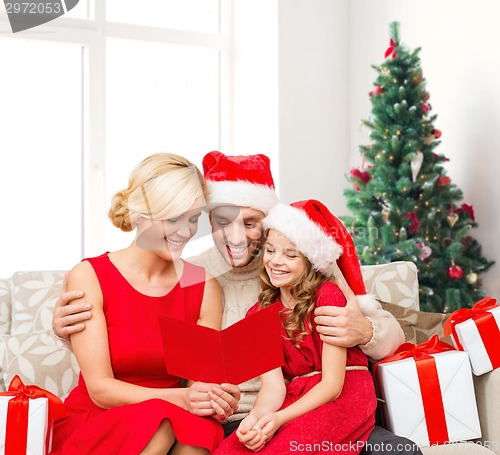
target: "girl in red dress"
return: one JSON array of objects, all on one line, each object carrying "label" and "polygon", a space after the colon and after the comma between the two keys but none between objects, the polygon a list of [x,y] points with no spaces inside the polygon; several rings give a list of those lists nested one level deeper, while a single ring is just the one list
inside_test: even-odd
[{"label": "girl in red dress", "polygon": [[[285,365],[261,376],[262,386],[253,409],[236,431],[219,446],[216,455],[241,454],[256,452],[280,455],[291,453],[314,454],[356,454],[360,452],[374,427],[375,421],[376,396],[366,357],[357,347],[347,349],[322,343],[312,317],[315,307],[326,305],[344,306],[346,301],[338,286],[329,280],[327,272],[336,261],[349,284],[357,294],[366,294],[358,261],[351,238],[343,225],[319,201],[304,201],[287,206],[280,203],[272,209],[264,221],[266,236],[261,267],[262,290],[258,302],[246,314],[251,314],[271,304],[281,306],[282,330]],[[368,296],[360,296],[366,307],[377,304]]]},{"label": "girl in red dress", "polygon": [[239,394],[235,386],[196,383],[186,388],[180,388],[180,378],[167,374],[158,319],[163,314],[220,329],[222,312],[220,287],[215,280],[206,276],[204,269],[182,261],[180,255],[186,243],[195,233],[204,203],[205,185],[199,170],[183,157],[170,154],[157,154],[147,158],[137,166],[131,175],[128,188],[114,195],[109,215],[114,225],[126,232],[136,228],[135,241],[125,249],[83,260],[69,272],[68,287],[85,291],[84,301],[92,304],[92,318],[86,322],[86,330],[71,335],[71,344],[81,370],[78,384],[65,401],[66,416],[55,424],[53,440],[53,452],[65,455],[102,454],[132,455],[143,454],[210,454],[223,438],[223,431],[218,421],[213,417],[229,399],[228,394]]}]

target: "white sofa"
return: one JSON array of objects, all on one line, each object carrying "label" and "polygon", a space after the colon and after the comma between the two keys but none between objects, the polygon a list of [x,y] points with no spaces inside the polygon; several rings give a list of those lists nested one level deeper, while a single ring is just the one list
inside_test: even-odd
[{"label": "white sofa", "polygon": [[[54,335],[51,329],[52,310],[59,294],[62,283],[64,271],[36,271],[32,272],[18,272],[8,279],[0,279],[0,389],[4,390],[14,375],[18,373],[25,384],[35,384],[52,392],[64,399],[77,382],[78,374],[78,365],[74,357]],[[418,283],[416,266],[411,263],[394,263],[384,265],[363,267],[363,273],[368,291],[376,295],[387,309],[393,313],[404,329],[407,341],[421,342],[436,333],[442,337],[442,324],[446,315],[418,312]],[[477,441],[423,448],[424,455],[448,455],[500,454],[500,369],[493,372],[474,378],[483,437]]]}]

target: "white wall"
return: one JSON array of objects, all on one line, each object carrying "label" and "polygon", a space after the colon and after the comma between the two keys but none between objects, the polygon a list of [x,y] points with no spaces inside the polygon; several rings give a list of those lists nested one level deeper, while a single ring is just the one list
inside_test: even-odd
[{"label": "white wall", "polygon": [[481,243],[485,257],[498,261],[496,265],[484,276],[484,285],[489,295],[500,297],[500,243],[498,239],[500,220],[500,200],[497,196],[500,167],[500,136],[497,130],[500,125],[500,30],[498,23],[500,4],[497,0],[442,0],[438,1],[424,0],[417,2],[409,0],[350,0],[350,117],[351,165],[359,165],[360,156],[356,146],[369,142],[368,131],[359,128],[360,121],[370,115],[369,92],[376,74],[370,65],[382,63],[389,40],[389,22],[399,20],[402,42],[411,48],[421,47],[421,63],[429,94],[433,113],[438,115],[435,126],[442,130],[441,144],[437,150],[451,159],[446,166],[448,174],[464,193],[464,202],[473,205],[479,227],[470,233]]},{"label": "white wall", "polygon": [[370,65],[382,63],[389,40],[389,23],[397,19],[401,24],[402,42],[411,48],[422,47],[421,60],[433,113],[438,115],[435,125],[444,132],[438,150],[450,158],[446,166],[449,176],[464,191],[464,202],[473,205],[479,227],[471,232],[483,246],[483,254],[499,264],[483,276],[485,290],[492,296],[500,295],[500,242],[496,239],[500,220],[500,203],[496,195],[496,184],[500,170],[500,135],[495,134],[500,121],[500,29],[497,25],[500,9],[499,0],[434,0],[390,0],[278,0],[279,110],[280,197],[286,202],[308,198],[322,199],[337,215],[347,213],[342,192],[347,185],[345,175],[351,167],[360,165],[359,145],[369,143],[368,131],[360,127],[361,120],[369,117],[371,107],[368,95],[376,75]]},{"label": "white wall", "polygon": [[343,206],[342,190],[345,185],[345,173],[349,168],[349,20],[348,0],[279,0],[279,136],[280,158],[280,196],[284,202],[313,198],[323,200],[334,212],[339,212]]}]

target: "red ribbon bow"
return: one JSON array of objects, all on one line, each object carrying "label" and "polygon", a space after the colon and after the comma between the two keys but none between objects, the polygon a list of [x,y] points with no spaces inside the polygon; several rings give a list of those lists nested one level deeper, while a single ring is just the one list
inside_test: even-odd
[{"label": "red ribbon bow", "polygon": [[390,45],[386,51],[385,54],[385,58],[387,58],[392,52],[392,58],[396,58],[397,54],[396,51],[396,47],[394,42],[392,38],[390,40]]},{"label": "red ribbon bow", "polygon": [[395,354],[377,363],[374,367],[373,371],[375,376],[380,364],[392,362],[409,358],[414,358],[422,397],[425,418],[430,445],[439,444],[443,444],[449,440],[446,423],[442,395],[434,357],[429,355],[443,352],[455,350],[453,346],[439,340],[438,336],[434,335],[429,341],[416,345],[409,343],[404,343],[396,350]]},{"label": "red ribbon bow", "polygon": [[50,430],[52,421],[61,417],[64,415],[64,405],[60,399],[52,393],[34,385],[25,385],[17,374],[12,380],[10,384],[7,392],[0,392],[0,396],[14,396],[8,401],[5,446],[5,455],[25,455],[27,446],[29,407],[29,399],[47,398],[49,406],[48,417],[49,428],[47,432],[46,441],[47,449],[50,441]]},{"label": "red ribbon bow", "polygon": [[458,349],[463,351],[464,349],[460,342],[459,338],[456,331],[456,325],[469,319],[473,320],[477,327],[485,348],[492,364],[493,368],[500,366],[500,351],[498,348],[498,342],[500,339],[500,331],[494,317],[489,310],[498,307],[496,303],[496,299],[487,296],[478,302],[471,308],[462,308],[452,313],[445,323],[444,328],[444,332],[446,336],[452,334]]}]

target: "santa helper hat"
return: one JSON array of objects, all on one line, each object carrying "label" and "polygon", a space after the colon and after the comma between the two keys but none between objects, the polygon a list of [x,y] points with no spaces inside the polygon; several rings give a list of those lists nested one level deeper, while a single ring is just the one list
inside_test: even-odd
[{"label": "santa helper hat", "polygon": [[221,205],[231,205],[252,208],[267,213],[278,201],[270,168],[270,159],[262,154],[243,156],[229,156],[217,151],[212,151],[203,158],[203,169],[208,191],[208,206]]},{"label": "santa helper hat", "polygon": [[352,238],[342,222],[331,213],[325,205],[315,200],[306,200],[293,203],[289,205],[279,203],[272,208],[264,221],[264,228],[273,229],[281,233],[296,246],[301,253],[311,262],[313,268],[327,274],[335,263],[342,273],[348,285],[357,296],[360,309],[364,314],[379,309],[379,305],[373,296],[367,294],[362,275],[359,261]]}]

